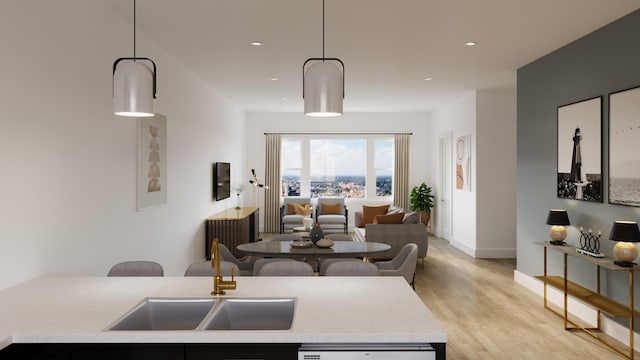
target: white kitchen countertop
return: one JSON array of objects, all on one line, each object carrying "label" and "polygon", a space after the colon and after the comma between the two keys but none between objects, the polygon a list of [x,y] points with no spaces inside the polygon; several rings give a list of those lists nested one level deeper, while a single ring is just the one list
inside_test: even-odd
[{"label": "white kitchen countertop", "polygon": [[41,277],[0,291],[0,349],[14,343],[410,343],[447,343],[447,333],[402,277],[237,277],[237,290],[228,291],[224,297],[297,297],[297,301],[292,329],[273,331],[103,331],[110,325],[146,297],[208,297],[212,288],[212,277]]}]

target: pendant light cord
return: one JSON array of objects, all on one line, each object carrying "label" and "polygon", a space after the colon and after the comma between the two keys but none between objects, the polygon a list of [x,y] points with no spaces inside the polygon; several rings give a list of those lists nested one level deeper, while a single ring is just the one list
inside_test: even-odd
[{"label": "pendant light cord", "polygon": [[134,47],[133,52],[134,61],[135,61],[136,55],[136,0],[134,0],[134,7],[133,16],[134,14],[133,21],[133,43]]},{"label": "pendant light cord", "polygon": [[324,63],[325,55],[325,0],[323,0],[322,3],[323,7],[322,12],[322,55],[323,61]]}]

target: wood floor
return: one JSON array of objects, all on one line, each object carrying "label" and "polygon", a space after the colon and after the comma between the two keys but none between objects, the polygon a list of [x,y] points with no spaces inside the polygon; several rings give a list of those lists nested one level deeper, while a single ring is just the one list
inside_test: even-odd
[{"label": "wood floor", "polygon": [[582,359],[625,359],[585,334],[565,331],[562,319],[544,309],[542,298],[513,281],[513,272],[515,268],[515,260],[491,260],[475,259],[449,245],[446,240],[430,237],[428,253],[423,266],[418,264],[416,274],[416,292],[448,332],[447,359],[457,360],[468,359]]}]

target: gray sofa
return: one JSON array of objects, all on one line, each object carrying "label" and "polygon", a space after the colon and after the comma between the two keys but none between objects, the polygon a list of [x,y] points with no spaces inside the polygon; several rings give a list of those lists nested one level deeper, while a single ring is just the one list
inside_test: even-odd
[{"label": "gray sofa", "polygon": [[[390,259],[397,255],[401,248],[408,243],[415,243],[418,247],[418,259],[423,259],[427,256],[428,242],[428,234],[426,226],[420,223],[405,223],[401,224],[366,224],[364,228],[360,228],[356,227],[354,231],[354,241],[362,241],[377,242],[389,244],[392,248],[383,253],[369,257],[374,260],[385,260]],[[359,224],[362,218],[362,212],[354,212],[354,223]]]}]

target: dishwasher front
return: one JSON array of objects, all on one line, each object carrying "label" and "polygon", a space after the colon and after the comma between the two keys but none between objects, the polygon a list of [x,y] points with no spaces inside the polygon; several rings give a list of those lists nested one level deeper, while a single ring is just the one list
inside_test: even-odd
[{"label": "dishwasher front", "polygon": [[430,344],[419,344],[302,344],[298,351],[298,360],[436,360],[436,351]]}]

